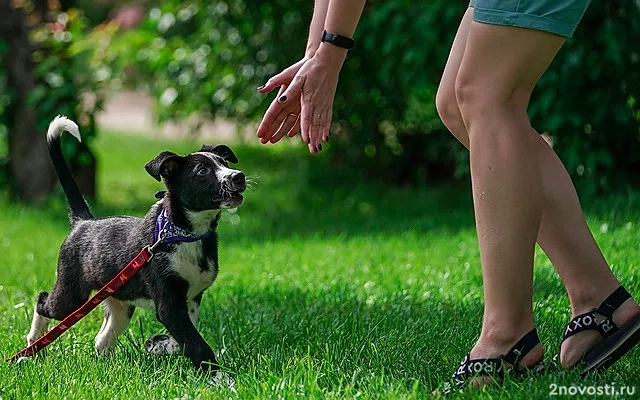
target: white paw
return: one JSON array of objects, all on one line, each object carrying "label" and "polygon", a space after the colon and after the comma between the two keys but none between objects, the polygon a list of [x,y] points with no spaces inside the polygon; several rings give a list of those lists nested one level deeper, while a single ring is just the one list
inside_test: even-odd
[{"label": "white paw", "polygon": [[154,335],[149,338],[145,344],[145,348],[148,353],[156,355],[174,355],[183,353],[181,348],[178,342],[172,337],[164,334]]},{"label": "white paw", "polygon": [[224,372],[220,371],[216,371],[212,378],[209,379],[208,383],[212,386],[219,388],[225,388],[237,394],[235,387],[235,379],[228,374]]},{"label": "white paw", "polygon": [[27,336],[26,338],[29,346],[34,343],[38,338],[39,340],[39,336],[36,335],[38,334],[34,334],[30,332]]}]

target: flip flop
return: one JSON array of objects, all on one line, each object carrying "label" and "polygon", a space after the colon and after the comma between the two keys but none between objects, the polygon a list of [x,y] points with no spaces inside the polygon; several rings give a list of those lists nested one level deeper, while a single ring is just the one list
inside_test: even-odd
[{"label": "flip flop", "polygon": [[602,341],[592,347],[576,365],[581,365],[581,376],[597,370],[607,369],[640,342],[640,315],[633,318],[623,326],[619,327],[613,322],[612,315],[631,296],[625,288],[621,286],[602,302],[599,307],[589,312],[579,315],[572,319],[565,331],[562,342],[576,334],[588,330],[598,331],[603,337]]},{"label": "flip flop", "polygon": [[543,371],[545,367],[542,361],[531,368],[518,368],[519,361],[529,353],[540,341],[535,327],[516,343],[506,354],[496,358],[476,359],[471,359],[469,354],[464,358],[459,367],[449,380],[444,382],[439,392],[445,396],[464,389],[468,384],[470,378],[485,377],[493,378],[498,380],[503,378],[505,373],[509,373],[518,376],[529,372],[538,373]]}]

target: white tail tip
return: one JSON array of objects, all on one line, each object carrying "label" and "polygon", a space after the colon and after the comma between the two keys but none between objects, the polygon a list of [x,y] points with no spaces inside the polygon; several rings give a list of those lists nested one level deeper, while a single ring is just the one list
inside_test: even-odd
[{"label": "white tail tip", "polygon": [[77,124],[73,121],[64,116],[59,115],[53,119],[49,126],[47,133],[47,140],[50,141],[58,137],[65,131],[69,132],[71,134],[81,143],[81,138]]}]

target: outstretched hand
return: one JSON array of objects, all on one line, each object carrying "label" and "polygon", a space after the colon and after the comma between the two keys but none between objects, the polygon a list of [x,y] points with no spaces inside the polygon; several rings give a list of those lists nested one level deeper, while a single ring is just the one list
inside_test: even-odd
[{"label": "outstretched hand", "polygon": [[292,101],[285,105],[278,101],[284,92],[289,85],[300,68],[308,59],[305,58],[292,65],[268,80],[266,84],[259,87],[258,92],[265,94],[278,87],[280,88],[277,95],[268,108],[257,130],[257,134],[262,144],[271,143],[277,143],[285,134],[291,137],[297,135],[300,131],[300,120],[299,116],[301,111],[300,101]]},{"label": "outstretched hand", "polygon": [[313,154],[322,150],[321,141],[329,141],[329,130],[331,123],[333,102],[337,85],[339,72],[345,58],[343,54],[318,51],[312,58],[301,60],[270,79],[263,87],[259,88],[260,93],[266,93],[279,86],[280,90],[277,96],[267,110],[259,126],[257,134],[263,144],[268,142],[275,143],[286,134],[292,138],[301,130],[303,140]]}]

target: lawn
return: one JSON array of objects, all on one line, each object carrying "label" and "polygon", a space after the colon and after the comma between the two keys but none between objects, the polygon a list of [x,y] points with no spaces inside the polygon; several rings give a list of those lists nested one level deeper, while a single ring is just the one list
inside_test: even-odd
[{"label": "lawn", "polygon": [[[223,350],[222,365],[235,376],[237,393],[210,386],[183,357],[157,357],[146,355],[143,344],[149,335],[164,331],[152,312],[138,309],[127,332],[120,339],[115,356],[105,359],[95,354],[93,340],[100,327],[103,312],[97,309],[46,350],[44,355],[22,364],[0,363],[0,398],[136,399],[249,398],[424,398],[453,372],[478,335],[482,312],[482,282],[468,184],[413,188],[395,188],[359,179],[342,167],[329,165],[326,155],[308,156],[303,146],[235,146],[240,168],[257,182],[241,208],[223,216],[220,226],[220,276],[204,297],[198,329],[214,349]],[[57,251],[68,230],[64,200],[58,195],[41,206],[25,207],[10,203],[4,196],[0,200],[0,351],[5,358],[24,346],[37,292],[50,289],[54,280]],[[99,199],[95,215],[144,214],[161,185],[144,172],[143,165],[161,151],[192,152],[201,144],[105,133],[96,142],[99,159]],[[640,192],[584,200],[589,222],[612,267],[631,292],[640,297],[638,274],[640,233],[639,216]],[[549,398],[550,385],[640,385],[640,351],[635,350],[605,373],[583,379],[573,372],[550,372],[543,375],[467,393],[468,397],[501,398]],[[570,311],[564,290],[549,261],[538,251],[535,269],[535,304],[538,329],[549,360],[556,352]]]}]

